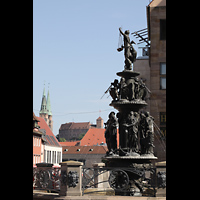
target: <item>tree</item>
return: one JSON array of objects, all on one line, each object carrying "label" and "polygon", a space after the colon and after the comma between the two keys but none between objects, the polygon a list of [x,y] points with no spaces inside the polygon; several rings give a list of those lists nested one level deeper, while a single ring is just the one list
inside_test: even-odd
[{"label": "tree", "polygon": [[64,138],[59,138],[59,142],[66,142],[66,139]]},{"label": "tree", "polygon": [[80,140],[84,137],[85,133],[83,133],[78,136],[78,140]]}]

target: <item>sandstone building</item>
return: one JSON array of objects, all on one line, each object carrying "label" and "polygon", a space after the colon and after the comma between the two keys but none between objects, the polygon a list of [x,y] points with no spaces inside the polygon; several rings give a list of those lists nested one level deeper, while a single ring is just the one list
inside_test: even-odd
[{"label": "sandstone building", "polygon": [[96,125],[92,124],[89,122],[76,122],[78,123],[72,122],[66,123],[61,125],[59,129],[59,140],[60,138],[64,138],[68,141],[75,140],[80,140],[80,136],[82,135],[83,136],[87,133],[89,129],[97,128],[99,129],[103,129],[103,120],[100,116],[96,121]]},{"label": "sandstone building", "polygon": [[154,143],[155,147],[154,150],[155,154],[158,158],[158,161],[166,160],[165,144],[166,132],[166,0],[152,0],[146,8],[147,12],[147,32],[148,36],[147,37],[150,45],[146,45],[144,49],[148,49],[148,55],[142,53],[142,56],[138,57],[134,65],[134,70],[140,72],[140,76],[150,90],[152,95],[147,96],[147,101],[148,105],[145,109],[150,112],[150,114],[154,117],[154,121],[156,125],[155,127],[155,131],[160,130],[162,134],[155,134],[155,139]]},{"label": "sandstone building", "polygon": [[[164,136],[166,136],[166,0],[153,0],[147,7],[147,14],[148,34],[148,38],[151,42],[149,54],[150,74],[150,89],[152,93],[150,101],[150,112],[154,119],[156,124],[158,125]],[[159,160],[166,160],[166,155],[155,149],[155,152],[159,158]],[[161,145],[160,149],[164,146],[161,144],[155,144],[155,146]]]}]

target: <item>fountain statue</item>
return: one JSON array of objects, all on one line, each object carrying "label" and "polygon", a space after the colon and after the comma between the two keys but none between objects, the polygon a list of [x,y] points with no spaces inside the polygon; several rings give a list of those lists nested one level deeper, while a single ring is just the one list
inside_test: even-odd
[{"label": "fountain statue", "polygon": [[[134,185],[142,194],[142,185],[141,178],[144,174],[145,170],[152,170],[152,161],[158,159],[154,155],[154,118],[146,111],[142,109],[147,106],[146,99],[146,95],[151,92],[142,80],[137,77],[141,74],[133,70],[133,64],[136,60],[137,53],[133,46],[134,42],[129,39],[129,30],[127,30],[123,33],[120,27],[119,29],[120,33],[123,37],[124,44],[116,50],[120,51],[124,50],[125,63],[124,70],[116,73],[120,78],[120,80],[115,79],[105,93],[109,92],[112,99],[111,103],[109,105],[114,107],[119,113],[111,112],[108,117],[108,120],[105,124],[105,137],[108,149],[108,151],[103,159],[107,167],[113,167],[119,169],[118,173],[116,171],[109,177],[111,178],[110,183],[115,189],[126,186],[119,186],[120,176],[123,183],[127,182],[130,188],[134,188]],[[117,147],[117,128],[119,131],[119,147]],[[130,168],[128,171],[124,169],[123,174],[121,170],[128,167]]]}]

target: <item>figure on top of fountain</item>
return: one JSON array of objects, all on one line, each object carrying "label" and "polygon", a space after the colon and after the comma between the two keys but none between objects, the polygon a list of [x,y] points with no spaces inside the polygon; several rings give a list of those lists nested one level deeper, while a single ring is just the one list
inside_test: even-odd
[{"label": "figure on top of fountain", "polygon": [[130,39],[129,35],[130,31],[128,30],[127,30],[123,33],[121,29],[121,28],[120,26],[119,30],[122,35],[123,35],[124,45],[121,45],[121,48],[116,49],[119,51],[122,51],[124,48],[125,63],[125,67],[124,65],[125,70],[132,70],[132,62],[133,64],[136,60],[137,52],[133,47],[132,45],[134,42],[134,44],[136,43],[132,40],[131,42]]}]

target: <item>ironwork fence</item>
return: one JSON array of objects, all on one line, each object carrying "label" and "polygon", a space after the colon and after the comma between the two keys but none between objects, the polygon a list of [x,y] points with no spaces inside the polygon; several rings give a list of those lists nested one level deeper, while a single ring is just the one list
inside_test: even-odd
[{"label": "ironwork fence", "polygon": [[42,169],[39,167],[35,168],[33,168],[33,189],[39,190],[56,191],[58,192],[60,189],[60,185],[61,169],[59,168],[49,168],[45,169],[44,166]]},{"label": "ironwork fence", "polygon": [[[122,195],[128,195],[133,196],[137,193],[141,193],[144,196],[156,196],[156,190],[159,188],[166,188],[166,172],[157,171],[156,168],[151,167],[147,168],[143,166],[144,167],[138,168],[124,168],[102,167],[93,167],[89,168],[85,167],[82,168],[82,174],[77,178],[82,180],[82,195],[84,195],[86,189],[93,188],[104,188],[105,190],[111,188],[115,191],[115,194]],[[66,182],[66,184],[70,187],[69,183],[73,185],[73,181],[77,181],[71,176],[70,176],[69,172],[61,170],[60,168],[48,167],[38,167],[33,169],[33,189],[40,190],[44,190],[56,192],[59,192],[61,187],[60,187],[62,182]]]},{"label": "ironwork fence", "polygon": [[155,173],[157,169],[153,168],[146,169],[130,168],[119,168],[107,167],[103,167],[101,168],[83,168],[83,180],[82,184],[83,194],[84,194],[85,189],[92,188],[102,188],[106,189],[111,188],[115,191],[115,194],[122,195],[134,196],[137,192],[145,196],[156,196],[156,182],[157,184],[156,178],[157,178]]}]

